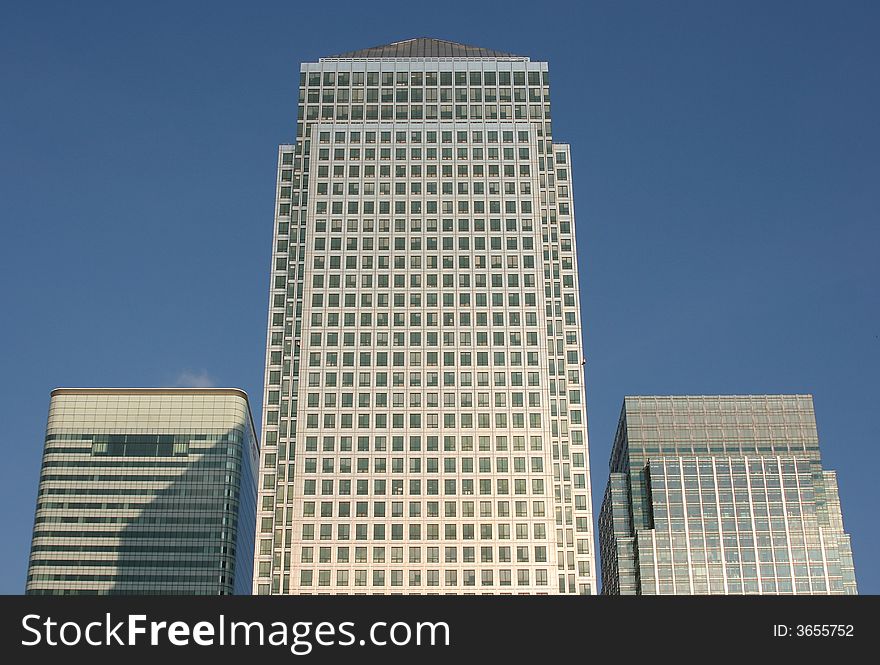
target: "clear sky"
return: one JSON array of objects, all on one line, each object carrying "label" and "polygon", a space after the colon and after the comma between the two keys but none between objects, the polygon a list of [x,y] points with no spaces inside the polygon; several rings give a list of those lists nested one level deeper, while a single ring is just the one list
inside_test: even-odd
[{"label": "clear sky", "polygon": [[607,477],[608,454],[624,394],[813,393],[824,463],[839,473],[845,525],[852,536],[860,591],[880,593],[878,513],[880,450],[880,260],[880,3],[854,1],[486,2],[373,2],[8,2],[0,20],[0,413],[2,423],[0,593],[23,591],[49,394],[54,386],[233,385],[246,389],[260,410],[277,144],[293,139],[299,62],[414,36],[433,36],[549,60],[555,139],[572,143],[585,335],[594,503],[597,511]]}]

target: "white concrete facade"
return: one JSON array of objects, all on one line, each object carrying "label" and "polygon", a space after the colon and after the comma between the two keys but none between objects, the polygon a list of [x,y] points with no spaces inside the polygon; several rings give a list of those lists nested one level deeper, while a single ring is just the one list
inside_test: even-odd
[{"label": "white concrete facade", "polygon": [[357,52],[302,65],[296,144],[280,146],[270,300],[254,585],[254,593],[472,593],[591,594],[596,592],[570,146],[552,141],[547,64],[516,56],[428,58],[357,57]]}]

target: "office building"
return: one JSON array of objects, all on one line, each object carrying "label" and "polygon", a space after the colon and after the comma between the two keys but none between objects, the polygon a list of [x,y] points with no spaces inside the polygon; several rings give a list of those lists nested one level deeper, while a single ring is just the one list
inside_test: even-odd
[{"label": "office building", "polygon": [[849,534],[844,531],[835,472],[822,467],[812,397],[808,395],[625,397],[610,461],[610,476],[600,514],[599,530],[603,594],[857,594]]},{"label": "office building", "polygon": [[27,594],[157,594],[210,595],[251,593],[258,451],[247,395],[238,389],[59,389],[52,391],[26,587]]},{"label": "office building", "polygon": [[556,137],[551,125],[548,64],[523,56],[435,39],[413,39],[302,63],[295,142],[279,147],[270,289],[254,590],[257,594],[505,594],[591,594],[596,592],[570,147]]}]

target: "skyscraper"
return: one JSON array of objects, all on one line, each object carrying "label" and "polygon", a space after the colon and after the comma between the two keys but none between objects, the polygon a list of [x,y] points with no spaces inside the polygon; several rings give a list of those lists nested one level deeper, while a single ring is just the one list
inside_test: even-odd
[{"label": "skyscraper", "polygon": [[548,65],[527,57],[435,39],[414,39],[323,58],[301,66],[296,142],[279,148],[274,244],[271,275],[254,593],[469,593],[594,594],[595,578],[570,147],[555,140],[551,126]]},{"label": "skyscraper", "polygon": [[822,468],[812,397],[808,395],[625,397],[610,462],[611,472],[599,518],[603,594],[853,594],[857,592],[849,535],[844,531],[835,473]]},{"label": "skyscraper", "polygon": [[247,594],[251,592],[258,450],[246,393],[235,389],[59,389],[52,391],[26,589],[27,594],[52,595],[65,594],[194,595]]}]

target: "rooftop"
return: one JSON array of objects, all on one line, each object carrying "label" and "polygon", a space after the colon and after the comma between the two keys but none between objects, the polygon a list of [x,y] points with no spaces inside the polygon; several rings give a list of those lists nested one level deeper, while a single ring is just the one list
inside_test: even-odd
[{"label": "rooftop", "polygon": [[442,39],[421,37],[404,40],[330,56],[323,59],[363,59],[386,58],[506,58],[525,59],[525,57],[505,52],[460,43]]},{"label": "rooftop", "polygon": [[142,395],[147,394],[163,395],[176,394],[231,394],[243,397],[247,402],[248,396],[244,390],[232,387],[93,387],[89,388],[79,387],[58,387],[51,391],[51,396],[69,394],[127,394],[131,395],[138,394]]}]

